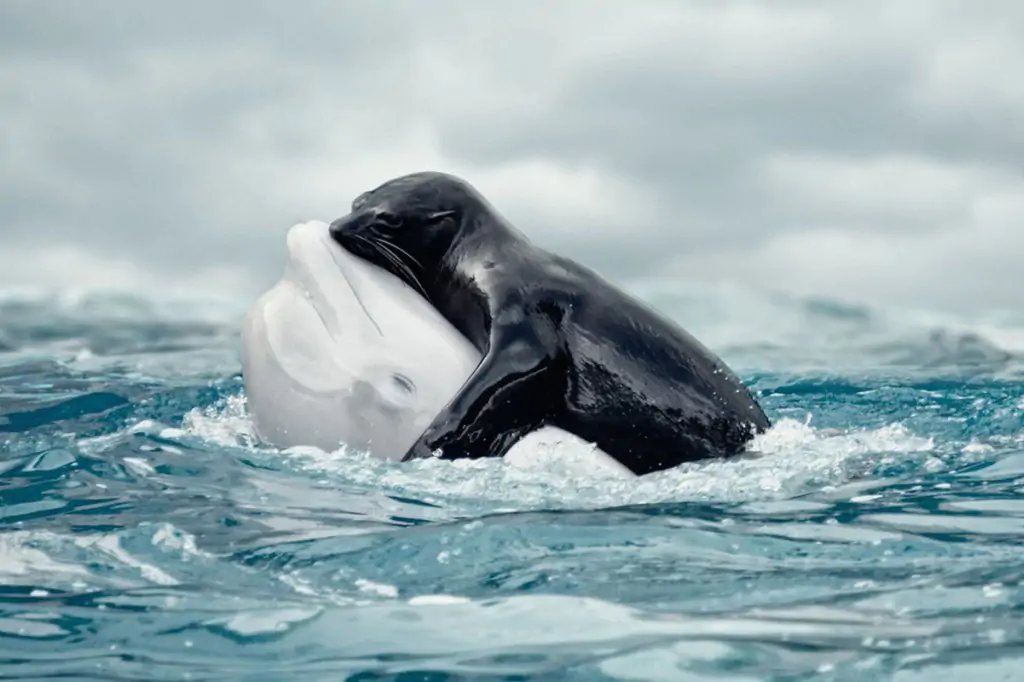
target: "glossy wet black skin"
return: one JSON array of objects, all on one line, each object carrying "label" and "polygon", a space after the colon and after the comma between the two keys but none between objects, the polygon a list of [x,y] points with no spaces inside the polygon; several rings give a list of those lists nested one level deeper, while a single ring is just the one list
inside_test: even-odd
[{"label": "glossy wet black skin", "polygon": [[639,476],[694,460],[738,454],[754,434],[765,431],[770,422],[749,391],[722,361],[682,328],[581,265],[538,248],[501,217],[467,182],[443,173],[420,173],[397,178],[355,199],[349,214],[331,223],[331,236],[346,249],[396,274],[419,291],[484,355],[480,365],[403,459],[430,457],[439,448],[446,459],[503,455],[519,438],[545,424],[557,426],[597,445]]}]

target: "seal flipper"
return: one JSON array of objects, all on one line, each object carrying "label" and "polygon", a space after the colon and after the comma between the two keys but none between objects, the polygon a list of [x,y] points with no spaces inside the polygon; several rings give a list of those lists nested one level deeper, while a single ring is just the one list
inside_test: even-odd
[{"label": "seal flipper", "polygon": [[515,323],[493,327],[489,349],[479,366],[402,459],[406,460],[432,457],[434,451],[441,449],[441,459],[453,459],[503,456],[520,437],[541,426],[552,413],[552,396],[558,396],[558,391],[552,391],[549,377],[539,380],[559,363],[560,352],[540,335],[535,321],[521,320]]}]

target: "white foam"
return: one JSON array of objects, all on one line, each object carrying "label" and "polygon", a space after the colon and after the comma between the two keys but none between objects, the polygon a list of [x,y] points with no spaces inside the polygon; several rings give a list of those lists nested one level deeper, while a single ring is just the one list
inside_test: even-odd
[{"label": "white foam", "polygon": [[[339,486],[350,485],[392,492],[442,504],[483,503],[503,509],[560,508],[589,508],[686,500],[731,501],[783,499],[808,486],[840,485],[861,474],[865,468],[896,462],[916,454],[931,461],[935,440],[915,434],[899,422],[873,429],[836,430],[815,428],[807,421],[784,418],[752,442],[749,456],[693,463],[637,478],[597,456],[587,444],[573,438],[548,438],[533,434],[517,444],[504,459],[487,458],[472,460],[421,460],[403,463],[387,462],[358,451],[343,447],[330,451],[310,446],[262,450],[266,456],[280,457],[290,465]],[[217,434],[212,443],[223,446],[238,446],[238,440],[232,429],[246,430],[243,405],[235,400],[226,400],[204,412],[207,423],[202,430],[185,435]],[[225,428],[212,426],[222,419]]]},{"label": "white foam", "polygon": [[[52,590],[64,585],[76,590],[113,588],[122,589],[150,585],[174,586],[179,584],[179,580],[156,565],[133,556],[122,544],[121,535],[112,533],[69,535],[37,530],[33,531],[14,531],[0,534],[0,580],[7,584],[45,585]],[[197,549],[194,537],[167,524],[158,524],[154,529],[152,543],[155,547],[179,551],[182,559],[211,556]],[[52,556],[76,556],[76,563],[70,563],[52,558]],[[88,556],[82,558],[83,550]]]},{"label": "white foam", "polygon": [[175,438],[187,434],[226,446],[247,446],[257,442],[258,438],[248,411],[246,395],[239,394],[229,396],[215,405],[204,408],[193,408],[184,415],[181,430],[162,428],[158,434],[163,438]]},{"label": "white foam", "polygon": [[59,578],[65,580],[77,580],[91,575],[88,570],[80,566],[54,560],[42,550],[32,546],[37,542],[45,542],[58,536],[48,533],[30,533],[25,530],[0,534],[0,576],[6,584],[18,583],[25,579],[39,579],[45,576],[45,580],[50,581]]},{"label": "white foam", "polygon": [[271,634],[280,634],[288,631],[299,625],[306,623],[314,619],[322,613],[323,608],[279,608],[244,612],[226,618],[209,620],[206,624],[211,625],[217,624],[239,636],[246,637]]}]

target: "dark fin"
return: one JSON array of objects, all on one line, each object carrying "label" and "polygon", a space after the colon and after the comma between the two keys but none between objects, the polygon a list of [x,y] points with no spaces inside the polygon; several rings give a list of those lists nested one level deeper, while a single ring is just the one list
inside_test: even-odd
[{"label": "dark fin", "polygon": [[[402,461],[432,457],[435,450],[442,449],[441,459],[453,459],[503,456],[519,438],[540,426],[551,415],[553,399],[560,399],[563,372],[557,371],[561,356],[557,348],[552,348],[549,340],[554,335],[541,333],[537,326],[538,320],[529,319],[492,328],[490,348],[479,366],[404,457]],[[548,326],[548,319],[539,323]]]}]

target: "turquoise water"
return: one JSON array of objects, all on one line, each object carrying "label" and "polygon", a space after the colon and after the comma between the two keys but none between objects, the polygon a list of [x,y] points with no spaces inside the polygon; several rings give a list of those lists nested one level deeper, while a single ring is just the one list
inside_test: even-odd
[{"label": "turquoise water", "polygon": [[723,289],[663,288],[638,290],[713,347],[753,386],[776,425],[745,459],[689,466],[632,481],[590,468],[572,452],[540,452],[514,461],[383,463],[352,453],[299,449],[283,452],[256,444],[248,421],[239,364],[236,306],[198,301],[176,303],[112,295],[3,295],[0,309],[0,677],[20,679],[111,680],[868,680],[1023,679],[1024,639],[1024,321],[992,316],[969,319]]}]

